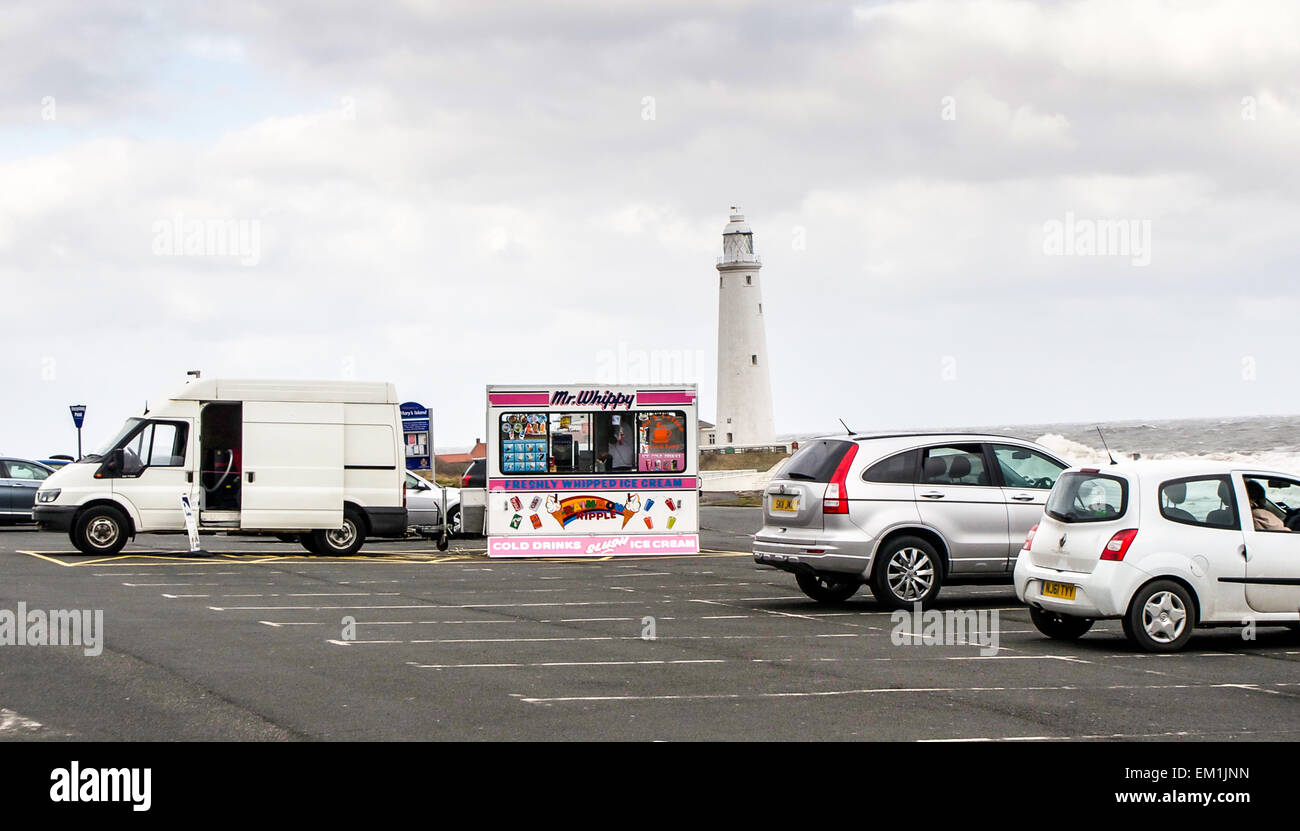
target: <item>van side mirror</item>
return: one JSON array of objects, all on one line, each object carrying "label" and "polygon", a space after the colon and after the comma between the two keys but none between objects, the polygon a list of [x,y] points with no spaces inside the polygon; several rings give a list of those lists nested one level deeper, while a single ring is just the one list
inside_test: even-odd
[{"label": "van side mirror", "polygon": [[103,458],[100,466],[94,475],[96,478],[117,478],[122,475],[124,464],[124,449],[118,448],[110,451]]}]

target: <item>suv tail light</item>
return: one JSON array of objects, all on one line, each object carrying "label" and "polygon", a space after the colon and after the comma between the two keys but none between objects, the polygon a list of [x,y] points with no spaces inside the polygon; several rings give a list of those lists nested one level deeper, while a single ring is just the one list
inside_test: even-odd
[{"label": "suv tail light", "polygon": [[466,469],[462,476],[461,481],[461,488],[469,488],[470,476],[470,468],[466,468]]},{"label": "suv tail light", "polygon": [[1114,534],[1103,550],[1100,559],[1104,561],[1122,561],[1124,557],[1136,536],[1138,529],[1125,529]]},{"label": "suv tail light", "polygon": [[404,476],[403,478],[402,487],[402,505],[404,508],[407,507],[407,484]]},{"label": "suv tail light", "polygon": [[825,491],[822,505],[824,514],[848,514],[848,496],[846,486],[847,473],[856,454],[859,446],[855,443],[851,443],[838,464]]},{"label": "suv tail light", "polygon": [[1028,532],[1023,548],[1025,550],[1031,550],[1032,544],[1039,526],[1036,523]]}]

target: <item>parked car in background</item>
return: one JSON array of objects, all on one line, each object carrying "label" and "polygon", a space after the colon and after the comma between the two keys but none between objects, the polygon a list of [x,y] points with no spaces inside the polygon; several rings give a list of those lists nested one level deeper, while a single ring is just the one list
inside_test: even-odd
[{"label": "parked car in background", "polygon": [[461,478],[461,488],[486,488],[486,459],[476,459],[471,461]]},{"label": "parked car in background", "polygon": [[[406,504],[408,515],[408,527],[415,528],[442,525],[442,488],[420,477],[408,472],[406,476]],[[448,532],[450,536],[457,536],[462,532],[461,523],[460,489],[445,487],[449,525]]]},{"label": "parked car in background", "polygon": [[43,481],[55,471],[53,467],[37,461],[7,457],[0,459],[0,525],[19,522],[32,522],[36,493]]},{"label": "parked car in background", "polygon": [[1026,533],[1040,517],[1050,489],[1069,464],[1037,444],[1017,438],[982,434],[907,433],[819,438],[806,442],[776,474],[763,496],[764,523],[753,542],[754,561],[793,573],[802,592],[821,602],[843,602],[868,583],[876,600],[893,609],[932,603],[943,585],[964,582],[1011,581],[1015,557]]},{"label": "parked car in background", "polygon": [[1029,605],[1034,626],[1049,637],[1070,640],[1083,636],[1097,619],[1121,619],[1126,636],[1144,651],[1169,652],[1184,648],[1197,627],[1283,625],[1300,632],[1300,524],[1300,476],[1203,461],[1143,463],[1072,469],[1061,476],[1046,505],[1044,516],[1025,541],[1014,571],[1017,596]]}]

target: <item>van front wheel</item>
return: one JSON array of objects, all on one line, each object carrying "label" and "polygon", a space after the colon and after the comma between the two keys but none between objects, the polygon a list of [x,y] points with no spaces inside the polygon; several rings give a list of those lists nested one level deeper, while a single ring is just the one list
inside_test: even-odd
[{"label": "van front wheel", "polygon": [[84,511],[78,518],[73,529],[72,540],[78,550],[87,555],[112,555],[118,553],[125,545],[129,532],[129,525],[126,517],[120,510],[107,506],[97,506]]},{"label": "van front wheel", "polygon": [[345,510],[344,521],[341,528],[333,530],[319,530],[311,532],[316,554],[326,556],[348,556],[354,554],[361,548],[365,538],[365,527],[364,520],[356,510],[350,508]]}]

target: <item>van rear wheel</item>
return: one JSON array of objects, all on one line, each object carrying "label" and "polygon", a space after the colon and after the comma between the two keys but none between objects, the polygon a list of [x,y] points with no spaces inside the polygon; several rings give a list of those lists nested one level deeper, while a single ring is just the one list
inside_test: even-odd
[{"label": "van rear wheel", "polygon": [[838,580],[827,576],[813,573],[804,572],[796,574],[796,579],[800,589],[809,597],[821,603],[838,603],[846,600],[855,594],[861,586],[859,582],[852,580]]},{"label": "van rear wheel", "polygon": [[86,510],[79,516],[74,526],[71,536],[72,541],[78,550],[87,555],[112,555],[118,553],[125,545],[129,532],[129,525],[126,516],[118,509],[108,506],[97,506]]},{"label": "van rear wheel", "polygon": [[344,514],[344,521],[341,528],[334,530],[320,530],[311,532],[312,541],[315,546],[314,553],[324,556],[348,556],[354,554],[361,548],[365,538],[365,524],[359,512],[349,507]]}]

